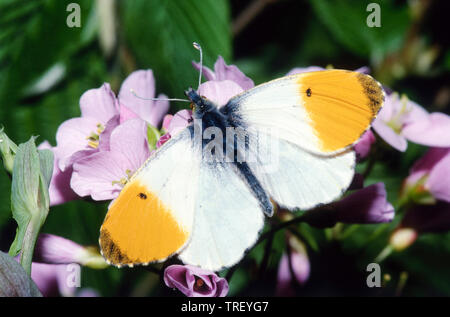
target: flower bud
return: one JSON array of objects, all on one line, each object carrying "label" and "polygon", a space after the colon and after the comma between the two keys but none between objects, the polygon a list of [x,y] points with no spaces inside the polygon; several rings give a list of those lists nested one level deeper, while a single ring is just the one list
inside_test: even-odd
[{"label": "flower bud", "polygon": [[396,230],[395,230],[393,234],[391,235],[389,243],[396,251],[401,251],[412,245],[417,238],[418,234],[417,233],[414,229],[410,228],[400,228]]}]

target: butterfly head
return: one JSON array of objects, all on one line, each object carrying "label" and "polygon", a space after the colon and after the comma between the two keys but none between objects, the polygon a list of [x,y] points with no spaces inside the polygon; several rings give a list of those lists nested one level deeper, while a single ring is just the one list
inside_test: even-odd
[{"label": "butterfly head", "polygon": [[202,118],[205,113],[210,111],[216,108],[216,107],[212,102],[208,100],[204,97],[199,95],[196,91],[191,88],[189,88],[185,93],[185,94],[189,99],[192,103],[191,104],[192,112],[192,116],[199,119]]}]

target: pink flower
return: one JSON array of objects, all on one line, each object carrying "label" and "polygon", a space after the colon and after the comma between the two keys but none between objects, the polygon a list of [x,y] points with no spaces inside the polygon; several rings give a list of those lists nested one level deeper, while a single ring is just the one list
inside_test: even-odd
[{"label": "pink flower", "polygon": [[191,110],[188,110],[184,109],[179,111],[171,118],[172,119],[166,121],[167,127],[167,132],[173,135],[177,133],[187,126],[192,120],[192,114]]},{"label": "pink flower", "polygon": [[198,90],[199,95],[204,96],[215,103],[220,107],[226,104],[231,98],[244,91],[244,89],[235,82],[230,80],[225,80],[221,81],[209,81],[201,84]]},{"label": "pink flower", "polygon": [[53,172],[49,188],[50,207],[56,205],[79,198],[79,196],[74,192],[70,186],[70,180],[72,173],[72,167],[67,168],[63,173],[59,168],[58,161],[55,152],[55,148],[52,147],[48,141],[45,141],[39,145],[37,149],[48,149],[53,151],[54,155],[54,163]]},{"label": "pink flower", "polygon": [[126,121],[132,119],[139,118],[139,116],[127,107],[122,104],[120,104],[120,121],[119,123],[121,124]]},{"label": "pink flower", "polygon": [[82,95],[80,99],[81,117],[70,119],[61,124],[56,135],[57,145],[55,152],[60,170],[64,172],[68,168],[77,160],[87,156],[96,152],[101,148],[107,148],[109,136],[113,128],[119,124],[119,108],[114,94],[111,90],[109,84],[103,84],[100,88],[89,90]]},{"label": "pink flower", "polygon": [[341,200],[333,204],[336,215],[336,219],[338,222],[349,223],[361,223],[365,224],[370,223],[383,223],[392,221],[394,217],[394,208],[386,199],[386,191],[383,183],[376,183],[355,192],[347,196]]},{"label": "pink flower", "polygon": [[441,113],[434,113],[430,114],[422,107],[405,97],[399,98],[398,94],[394,93],[386,96],[385,104],[373,124],[374,130],[389,144],[396,149],[403,152],[407,147],[407,140],[420,144],[437,147],[450,147],[450,117]]},{"label": "pink flower", "polygon": [[107,264],[97,249],[90,247],[84,247],[70,240],[51,234],[40,234],[37,239],[33,261],[38,263],[53,264],[67,264],[76,263],[93,268],[104,268],[108,266]]},{"label": "pink flower", "polygon": [[171,138],[171,136],[177,133],[187,126],[192,120],[192,114],[191,110],[184,109],[179,111],[174,115],[165,115],[163,122],[163,131],[167,133],[161,136],[156,145],[157,149],[161,146]]},{"label": "pink flower", "polygon": [[[165,114],[168,112],[169,106],[169,102],[166,100],[151,101],[153,100],[143,100],[142,98],[155,98],[155,79],[151,70],[138,70],[129,75],[122,84],[118,97],[121,104],[126,105],[127,108],[142,119],[149,123],[153,126],[158,127]],[[160,94],[157,98],[167,98],[167,96]],[[136,92],[134,95],[132,91]]]},{"label": "pink flower", "polygon": [[174,116],[171,114],[166,114],[163,119],[162,127],[162,131],[165,132],[167,132],[169,128],[170,124],[170,123],[172,120]]},{"label": "pink flower", "polygon": [[82,290],[77,294],[77,285],[73,285],[80,278],[81,266],[82,265],[97,269],[102,268],[106,268],[108,265],[98,251],[88,247],[84,247],[70,240],[51,234],[39,234],[36,244],[33,259],[31,277],[38,287],[44,296],[94,296],[93,291],[88,289]]},{"label": "pink flower", "polygon": [[79,160],[73,166],[73,172],[71,180],[71,188],[80,196],[90,196],[95,200],[106,200],[115,198],[132,175],[146,160],[150,154],[147,137],[147,127],[146,122],[138,118],[126,121],[115,129],[111,134],[109,151],[101,151]]},{"label": "pink flower", "polygon": [[367,130],[363,135],[359,141],[354,145],[354,149],[357,155],[357,158],[360,160],[365,159],[363,158],[367,157],[370,152],[371,145],[376,141],[375,137],[371,130]]},{"label": "pink flower", "polygon": [[[234,65],[226,65],[223,58],[219,55],[214,67],[214,72],[203,65],[203,74],[208,81],[201,84],[198,90],[198,93],[203,96],[216,103],[219,107],[224,105],[234,96],[250,88],[254,87],[253,81],[244,74]],[[167,133],[161,137],[157,143],[157,147],[162,146],[173,135],[188,125],[192,120],[192,112],[186,109],[178,112],[173,116],[167,114],[163,122],[163,131]],[[192,63],[196,69],[200,69],[200,65],[194,62]]]},{"label": "pink flower", "polygon": [[201,269],[197,267],[188,265],[171,265],[164,270],[164,282],[168,287],[175,288],[182,292],[185,295],[189,297],[225,297],[228,292],[228,284],[226,280],[218,276],[213,272]]},{"label": "pink flower", "polygon": [[283,254],[279,264],[278,269],[276,292],[276,296],[295,296],[295,285],[301,285],[305,284],[309,277],[310,273],[310,264],[306,250],[303,244],[296,238],[290,235],[288,242],[290,250],[289,254],[285,253]]},{"label": "pink flower", "polygon": [[171,137],[170,133],[165,133],[167,134],[162,135],[159,139],[156,144],[156,148],[159,148],[160,147],[170,139]]},{"label": "pink flower", "polygon": [[[219,56],[214,66],[214,72],[203,65],[203,73],[207,81],[200,85],[198,92],[201,95],[206,97],[217,104],[218,106],[222,106],[226,104],[230,98],[244,91],[254,87],[254,82],[243,73],[234,65],[227,65],[222,57]],[[199,64],[193,62],[193,64],[196,69],[200,68]]]},{"label": "pink flower", "polygon": [[85,251],[84,247],[70,240],[57,236],[49,234],[40,234],[38,237],[35,248],[35,253],[33,259],[35,262],[51,264],[63,264],[78,263],[78,261],[81,256]]},{"label": "pink flower", "polygon": [[352,193],[339,201],[308,211],[304,214],[305,222],[317,227],[323,228],[328,227],[332,227],[338,222],[353,224],[362,224],[383,223],[392,221],[394,217],[394,208],[387,200],[385,187],[383,183],[376,183]]},{"label": "pink flower", "polygon": [[[218,82],[225,81],[229,81],[233,82],[239,86],[242,90],[247,90],[254,87],[254,82],[243,73],[237,66],[233,65],[226,65],[224,59],[220,56],[219,56],[214,66],[214,72],[206,66],[203,66],[203,74],[207,81],[214,81]],[[199,70],[201,66],[197,63],[193,62],[194,67]]]},{"label": "pink flower", "polygon": [[99,295],[95,290],[88,288],[80,288],[76,286],[77,279],[81,278],[81,276],[76,276],[81,270],[79,272],[76,264],[62,264],[56,265],[50,264],[34,263],[33,261],[32,266],[31,277],[44,297],[55,297],[59,296],[68,297],[95,297]]},{"label": "pink flower", "polygon": [[67,280],[72,272],[68,272],[66,264],[59,265],[36,263],[32,262],[32,268],[31,275],[32,279],[36,284],[43,296],[48,297],[62,296],[69,297],[75,296],[75,294],[77,287],[68,285]]},{"label": "pink flower", "polygon": [[405,187],[403,192],[409,195],[415,202],[432,203],[434,199],[450,202],[450,148],[430,148],[425,155],[414,164],[408,177],[405,182]]},{"label": "pink flower", "polygon": [[[60,170],[64,171],[77,161],[99,151],[109,150],[109,137],[114,128],[128,120],[139,117],[155,127],[159,125],[163,117],[167,113],[169,106],[169,101],[159,101],[145,100],[141,98],[153,98],[155,94],[155,81],[151,70],[138,70],[128,76],[122,85],[117,99],[107,83],[103,84],[100,88],[89,90],[82,95],[80,99],[81,117],[70,119],[61,124],[56,134],[57,144],[55,152]],[[160,98],[167,98],[163,95],[159,95]]]}]

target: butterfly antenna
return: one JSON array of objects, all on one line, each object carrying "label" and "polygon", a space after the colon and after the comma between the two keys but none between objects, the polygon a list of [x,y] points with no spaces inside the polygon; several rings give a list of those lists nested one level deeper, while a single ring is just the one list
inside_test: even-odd
[{"label": "butterfly antenna", "polygon": [[203,55],[201,46],[198,43],[194,42],[193,43],[194,48],[198,50],[200,55],[200,64],[199,77],[198,86],[197,90],[198,90],[201,83],[202,76],[203,62]]},{"label": "butterfly antenna", "polygon": [[168,98],[145,98],[138,95],[137,94],[134,89],[130,89],[130,91],[135,97],[140,99],[143,100],[161,101],[178,101],[185,102],[189,102],[191,101],[186,99]]}]

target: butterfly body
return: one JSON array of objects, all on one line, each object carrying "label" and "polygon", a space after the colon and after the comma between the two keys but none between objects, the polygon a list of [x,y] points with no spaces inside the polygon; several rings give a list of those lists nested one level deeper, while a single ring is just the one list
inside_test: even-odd
[{"label": "butterfly body", "polygon": [[[212,102],[203,97],[199,96],[194,90],[190,89],[185,93],[195,105],[193,108],[193,116],[194,120],[188,128],[191,133],[191,138],[195,139],[195,125],[200,125],[199,131],[201,131],[202,157],[204,159],[206,153],[210,157],[214,156],[214,151],[221,147],[221,155],[217,155],[211,164],[231,164],[235,166],[237,171],[237,176],[243,178],[255,196],[259,201],[262,209],[266,215],[272,216],[273,212],[273,206],[268,195],[246,162],[238,158],[246,156],[242,152],[248,150],[249,135],[238,135],[237,131],[245,131],[245,127],[242,121],[232,115],[232,106],[228,104],[220,108]],[[208,137],[203,137],[210,134],[208,129],[213,129],[214,133],[220,132],[222,140],[218,140],[217,146],[212,148],[213,153],[208,153],[208,146],[213,141]],[[215,135],[214,142],[220,136]],[[237,144],[240,142],[244,143],[241,147]]]},{"label": "butterfly body", "polygon": [[289,210],[309,209],[321,204],[329,203],[341,196],[350,184],[354,174],[355,156],[352,146],[368,128],[383,104],[384,96],[381,86],[369,76],[342,70],[333,70],[289,76],[260,85],[232,98],[221,108],[191,89],[185,93],[194,105],[191,124],[174,136],[153,154],[124,187],[118,198],[112,203],[101,229],[100,238],[101,251],[107,261],[117,266],[160,262],[175,254],[185,263],[216,271],[236,264],[255,242],[264,225],[264,217],[273,215],[272,201]]}]

